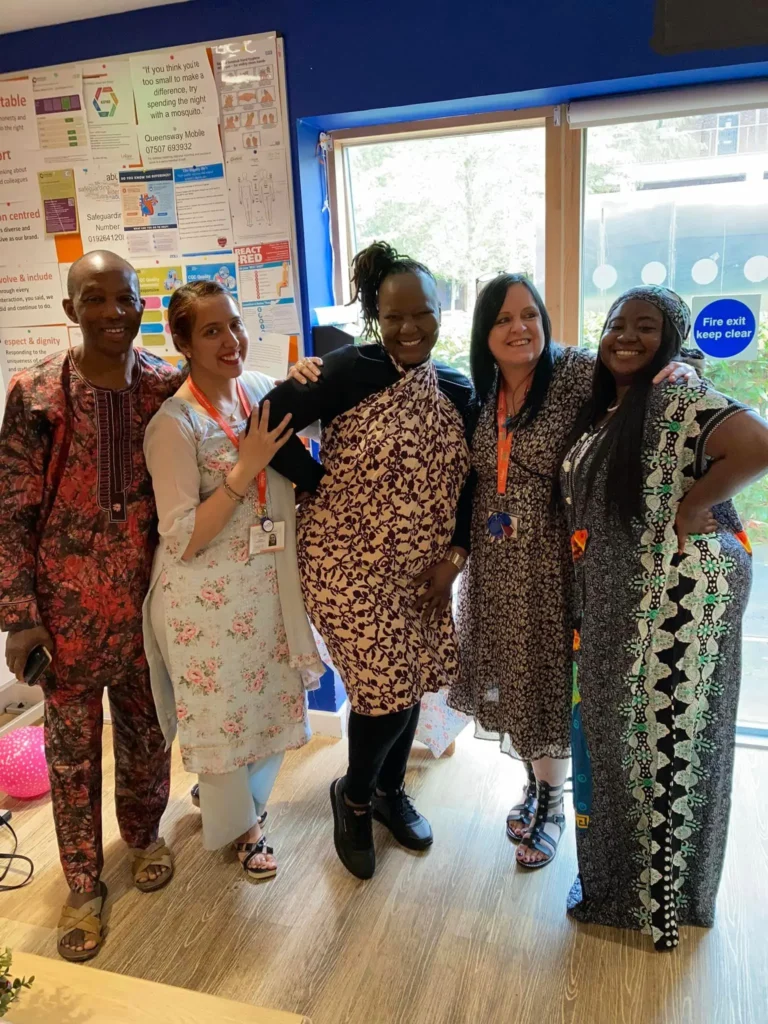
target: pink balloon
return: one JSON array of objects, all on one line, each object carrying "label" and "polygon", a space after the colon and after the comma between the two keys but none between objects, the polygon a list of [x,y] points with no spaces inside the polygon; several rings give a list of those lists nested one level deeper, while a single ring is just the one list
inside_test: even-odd
[{"label": "pink balloon", "polygon": [[44,731],[42,726],[29,726],[13,730],[0,738],[0,789],[12,797],[23,799],[30,799],[41,796],[49,791],[50,785],[44,747]]}]

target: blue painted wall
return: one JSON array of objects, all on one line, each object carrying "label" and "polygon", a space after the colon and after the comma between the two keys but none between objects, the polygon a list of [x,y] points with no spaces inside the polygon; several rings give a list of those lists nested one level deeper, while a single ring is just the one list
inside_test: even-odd
[{"label": "blue painted wall", "polygon": [[[503,0],[281,0],[259,5],[234,0],[194,0],[184,3],[20,33],[0,36],[0,73],[141,50],[156,49],[273,30],[285,36],[289,107],[292,121],[295,190],[299,209],[298,240],[306,337],[309,308],[331,303],[331,265],[321,173],[315,150],[318,130],[561,102],[585,96],[768,75],[768,46],[662,57],[651,49],[655,0],[553,0],[538,3]],[[331,708],[339,702],[338,687],[329,679],[312,699],[316,706]]]},{"label": "blue painted wall", "polygon": [[291,113],[296,118],[519,92],[650,75],[768,61],[768,47],[663,57],[650,48],[655,0],[553,0],[539,3],[510,0],[354,0],[273,0],[268,4],[215,0],[194,1],[0,37],[0,72],[29,67],[271,30],[280,31],[286,38]]},{"label": "blue painted wall", "polygon": [[330,262],[320,169],[315,152],[317,131],[323,129],[560,102],[577,97],[648,88],[768,75],[768,46],[662,57],[651,49],[655,0],[551,0],[541,3],[506,0],[354,0],[274,0],[268,5],[225,0],[196,1],[0,36],[0,74],[44,65],[273,30],[285,35],[289,102],[294,142],[294,177],[300,210],[301,286],[306,323],[308,308],[330,303]]}]

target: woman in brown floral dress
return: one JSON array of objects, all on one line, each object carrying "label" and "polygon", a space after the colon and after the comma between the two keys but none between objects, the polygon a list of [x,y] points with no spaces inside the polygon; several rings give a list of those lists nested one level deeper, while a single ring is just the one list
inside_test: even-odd
[{"label": "woman in brown floral dress", "polygon": [[307,386],[289,379],[268,396],[275,422],[290,412],[296,431],[319,419],[322,425],[322,466],[314,462],[299,441],[290,442],[271,465],[312,494],[301,507],[298,522],[299,564],[307,609],[346,687],[350,703],[348,772],[330,786],[337,853],[347,869],[360,878],[370,878],[376,866],[370,816],[382,820],[405,847],[422,850],[433,842],[430,824],[416,810],[403,789],[406,763],[416,729],[421,697],[457,680],[458,652],[449,605],[451,586],[466,557],[469,528],[468,505],[460,500],[469,468],[464,419],[471,402],[471,386],[465,377],[429,359],[439,331],[439,306],[434,278],[424,266],[397,254],[385,243],[376,243],[356,256],[353,277],[369,334],[380,340],[375,344],[345,347],[326,358],[322,379]]},{"label": "woman in brown floral dress", "polygon": [[[457,620],[462,658],[462,677],[450,694],[449,705],[476,717],[478,736],[500,739],[502,750],[525,761],[527,778],[521,803],[509,810],[506,834],[519,845],[516,858],[523,867],[539,868],[553,860],[564,827],[563,792],[570,756],[572,641],[570,606],[572,566],[568,536],[561,510],[551,508],[552,485],[559,467],[558,458],[580,409],[590,395],[595,356],[583,349],[562,347],[551,341],[551,323],[540,295],[526,276],[502,274],[487,285],[478,297],[472,326],[471,363],[479,411],[472,441],[472,463],[477,482],[474,494],[471,537],[472,556],[461,580]],[[691,374],[689,367],[672,364],[656,378]]]}]

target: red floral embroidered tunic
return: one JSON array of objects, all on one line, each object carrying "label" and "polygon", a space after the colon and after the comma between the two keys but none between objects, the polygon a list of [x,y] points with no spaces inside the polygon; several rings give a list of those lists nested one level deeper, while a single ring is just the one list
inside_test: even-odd
[{"label": "red floral embroidered tunic", "polygon": [[148,587],[156,540],[155,509],[152,486],[143,455],[144,429],[163,401],[181,385],[180,375],[166,362],[138,349],[132,384],[121,390],[98,388],[81,377],[69,353],[58,353],[37,366],[16,376],[10,385],[0,439],[0,630],[17,630],[45,624],[56,644],[55,677],[57,685],[86,674],[112,683],[131,670],[144,667],[141,606]]}]

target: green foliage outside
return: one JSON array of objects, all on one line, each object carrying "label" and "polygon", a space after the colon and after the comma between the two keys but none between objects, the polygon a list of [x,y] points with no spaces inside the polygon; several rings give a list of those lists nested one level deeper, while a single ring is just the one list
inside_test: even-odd
[{"label": "green foliage outside", "polygon": [[[353,242],[359,249],[376,239],[386,240],[405,253],[427,264],[441,281],[451,285],[451,305],[443,307],[441,331],[434,357],[469,375],[469,343],[472,311],[479,282],[499,271],[523,271],[535,278],[543,263],[544,165],[543,129],[531,129],[371,144],[348,149],[352,199],[351,222]],[[638,165],[705,159],[711,152],[711,139],[701,116],[589,129],[586,191],[588,196],[634,189]],[[758,357],[755,361],[708,360],[705,373],[717,388],[765,416],[768,412],[768,318],[761,319]],[[735,501],[754,542],[768,542],[768,482],[767,478],[746,489]],[[596,351],[604,315],[602,311],[584,310],[582,344]]]}]

